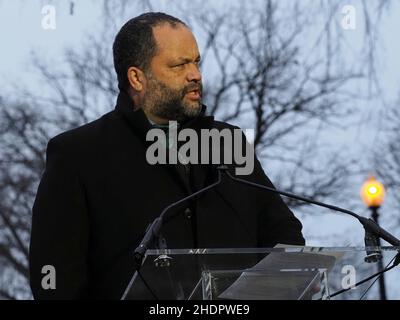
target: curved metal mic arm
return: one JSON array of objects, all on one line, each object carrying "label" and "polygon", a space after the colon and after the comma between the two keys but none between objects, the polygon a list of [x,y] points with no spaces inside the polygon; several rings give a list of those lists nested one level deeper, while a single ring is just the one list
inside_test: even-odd
[{"label": "curved metal mic arm", "polygon": [[[134,251],[134,257],[137,271],[140,268],[146,251],[154,241],[155,239],[159,238],[160,234],[160,230],[163,224],[166,213],[172,208],[186,201],[196,197],[201,194],[215,187],[221,183],[221,173],[218,169],[218,177],[217,181],[210,185],[194,193],[171,204],[166,207],[162,212],[159,217],[156,218],[147,229],[145,235],[140,244]],[[159,242],[162,243],[162,241]]]},{"label": "curved metal mic arm", "polygon": [[164,218],[168,210],[209,190],[221,183],[221,172],[225,173],[229,178],[240,183],[244,184],[295,199],[306,202],[350,215],[357,219],[363,226],[366,232],[367,233],[383,239],[394,246],[400,246],[400,240],[381,227],[374,221],[372,219],[363,217],[349,210],[310,199],[263,185],[232,176],[226,165],[221,165],[217,167],[218,174],[218,178],[216,182],[166,207],[162,212],[151,224],[146,231],[145,235],[140,244],[134,251],[134,255],[137,269],[139,269],[146,251],[155,239],[159,237]]},{"label": "curved metal mic arm", "polygon": [[233,177],[228,170],[227,166],[217,166],[218,171],[222,171],[231,179],[238,182],[261,189],[263,189],[275,193],[283,195],[287,197],[296,199],[305,202],[311,203],[315,205],[327,208],[332,210],[341,212],[352,216],[358,220],[364,227],[365,231],[377,237],[381,238],[389,243],[394,246],[400,246],[400,240],[381,227],[374,221],[372,219],[363,217],[349,210],[310,199],[287,192],[259,184],[239,178]]}]

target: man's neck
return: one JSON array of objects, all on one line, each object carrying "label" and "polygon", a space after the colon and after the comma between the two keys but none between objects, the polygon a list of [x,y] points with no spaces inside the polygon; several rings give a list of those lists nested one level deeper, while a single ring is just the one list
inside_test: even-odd
[{"label": "man's neck", "polygon": [[169,121],[166,119],[162,119],[149,114],[143,110],[149,122],[153,125],[160,125],[158,126],[168,125]]},{"label": "man's neck", "polygon": [[169,123],[168,122],[164,123],[166,122],[162,123],[157,123],[153,121],[149,118],[147,116],[147,118],[149,122],[152,126],[161,127],[168,127]]}]

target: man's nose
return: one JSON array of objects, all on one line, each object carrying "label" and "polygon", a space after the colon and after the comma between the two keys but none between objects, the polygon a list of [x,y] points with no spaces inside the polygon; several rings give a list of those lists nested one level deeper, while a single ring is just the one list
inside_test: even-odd
[{"label": "man's nose", "polygon": [[190,67],[187,74],[187,78],[188,82],[199,82],[202,80],[202,76],[199,68],[197,64],[190,64]]}]

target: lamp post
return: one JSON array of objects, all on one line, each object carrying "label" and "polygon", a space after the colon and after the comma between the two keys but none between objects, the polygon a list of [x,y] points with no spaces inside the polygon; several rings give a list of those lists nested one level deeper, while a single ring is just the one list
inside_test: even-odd
[{"label": "lamp post", "polygon": [[[367,180],[363,185],[361,191],[361,197],[366,206],[371,210],[371,218],[379,225],[379,212],[378,210],[383,202],[385,194],[384,186],[379,182],[378,182],[374,176],[370,176]],[[384,275],[382,274],[379,278],[380,296],[381,300],[386,300],[386,291],[385,286]],[[379,270],[383,270],[383,262],[382,258],[378,260],[378,264]],[[380,239],[377,238],[379,248],[381,245]]]}]

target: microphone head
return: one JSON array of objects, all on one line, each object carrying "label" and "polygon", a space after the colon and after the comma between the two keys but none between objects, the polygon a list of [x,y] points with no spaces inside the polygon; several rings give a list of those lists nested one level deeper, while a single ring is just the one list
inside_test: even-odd
[{"label": "microphone head", "polygon": [[375,263],[382,259],[382,255],[379,248],[379,242],[377,237],[371,233],[367,231],[365,233],[365,238],[364,238],[367,255],[364,259],[365,262],[370,263]]}]

